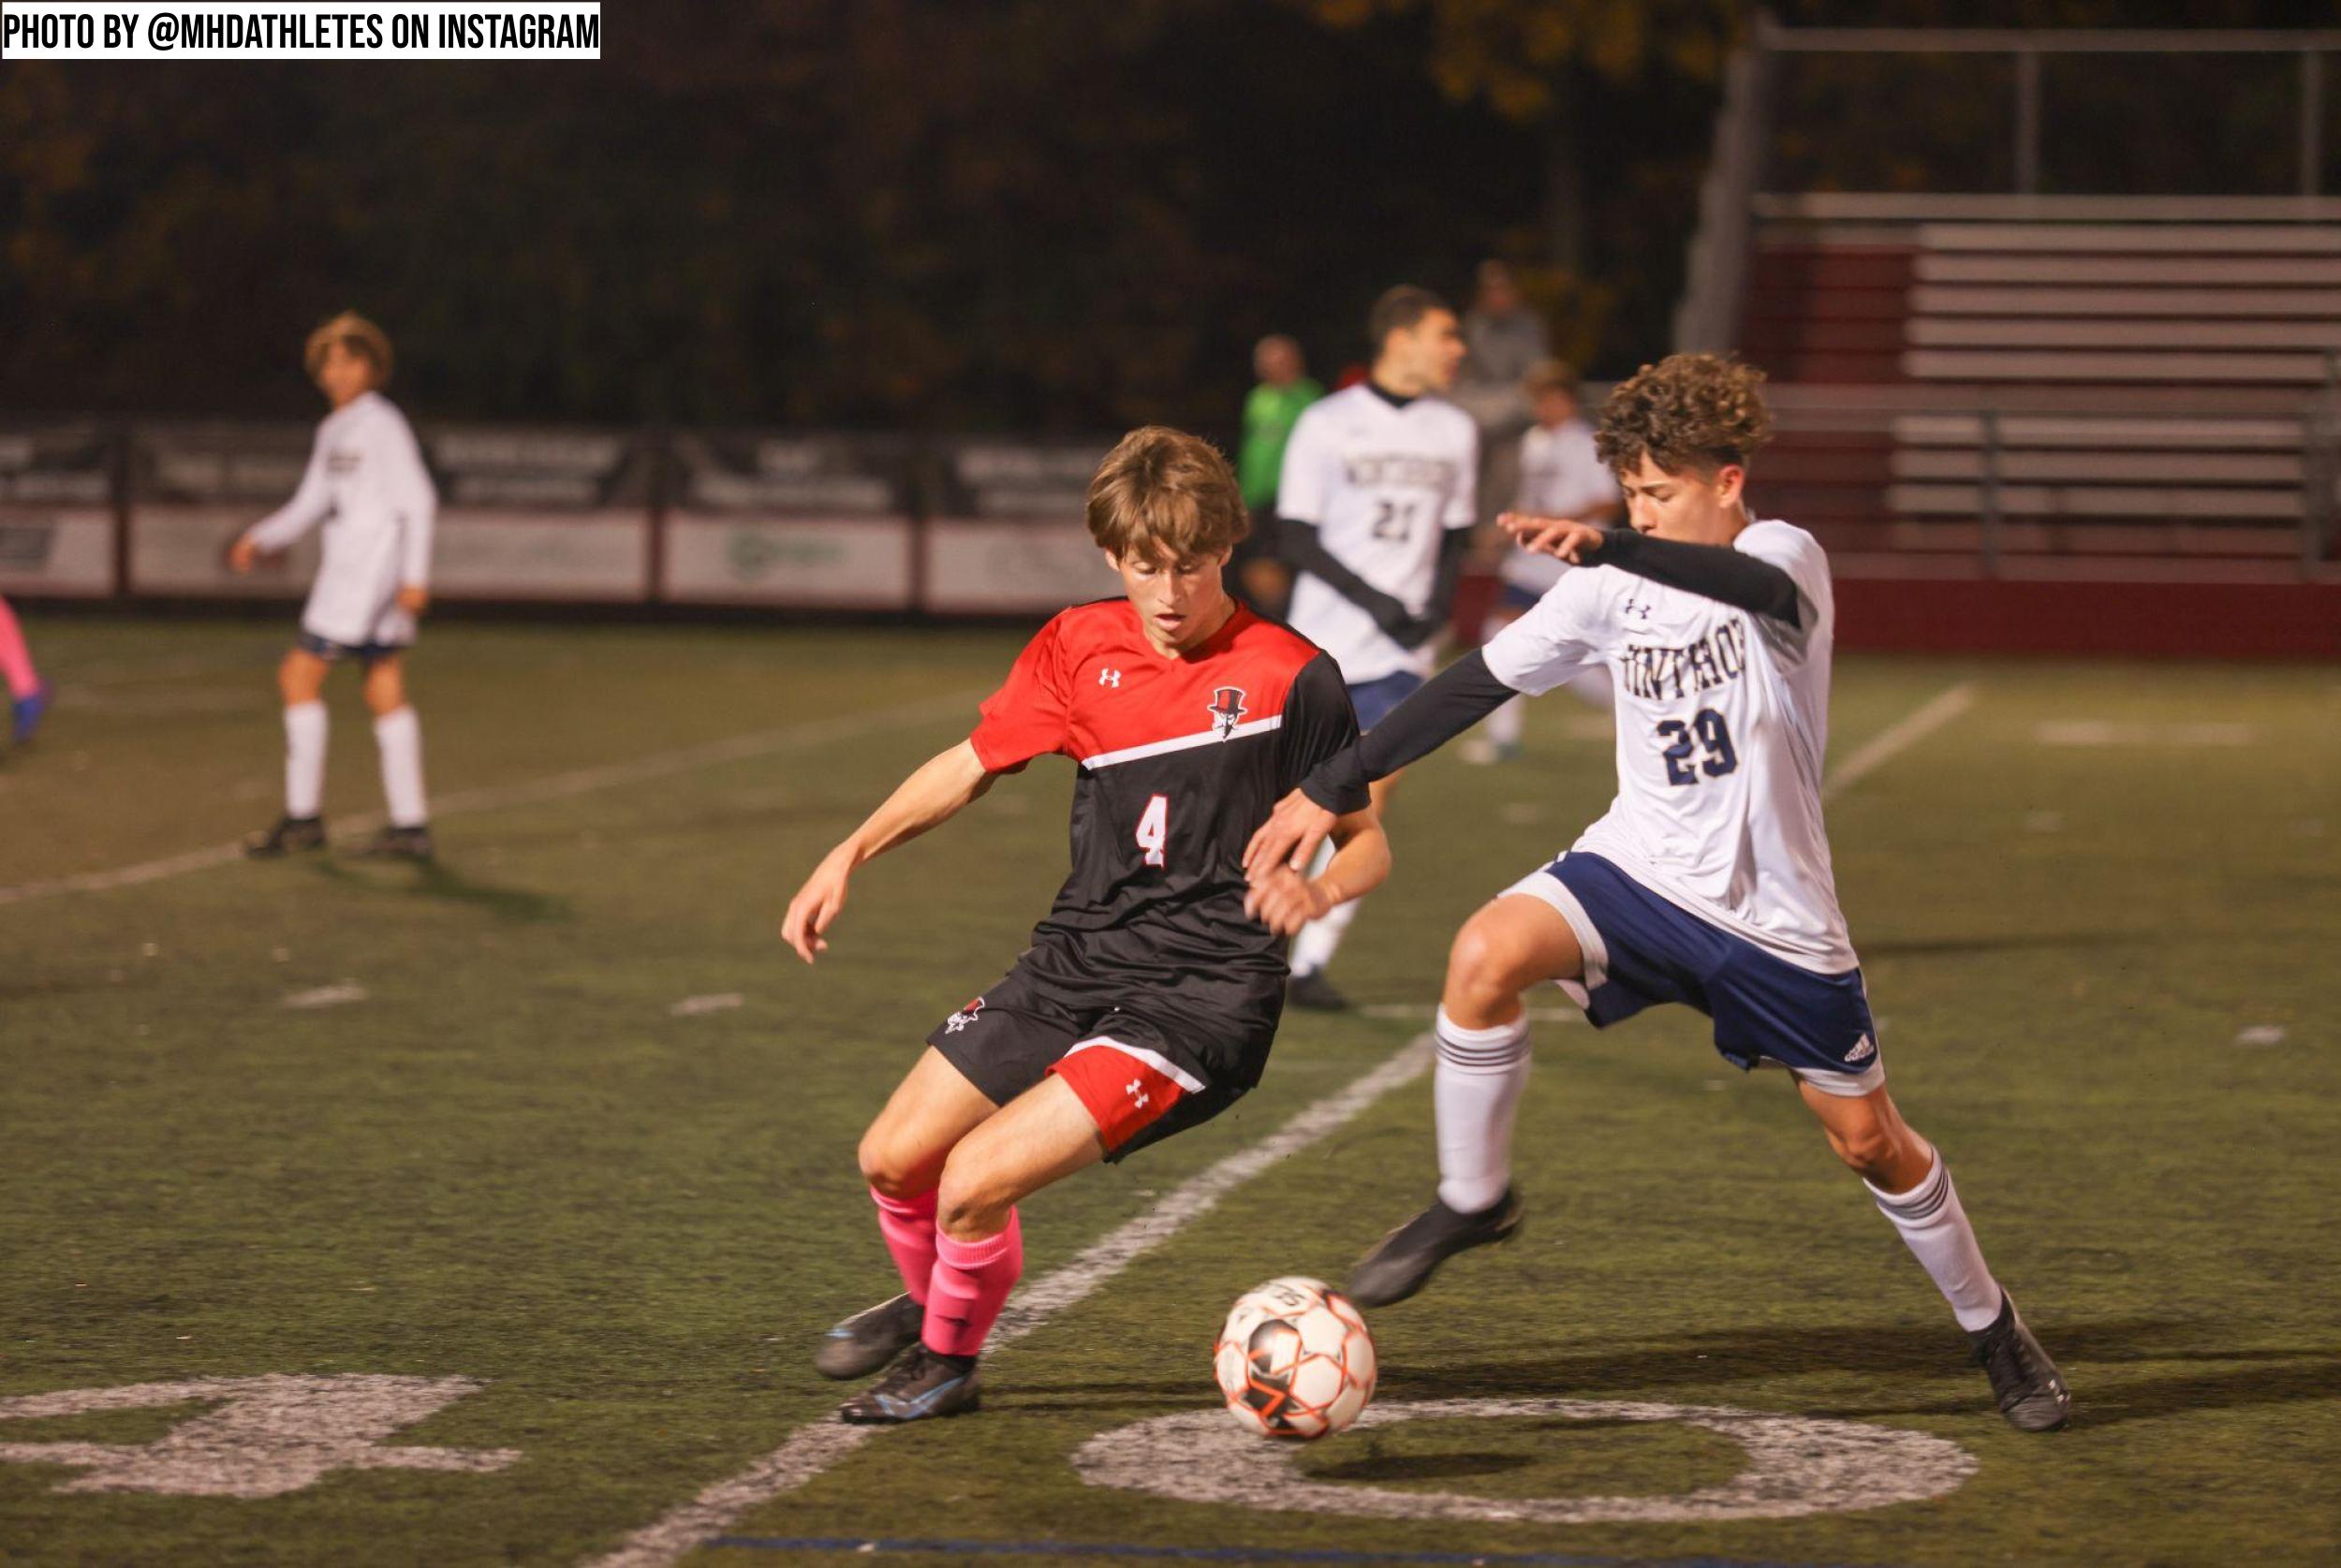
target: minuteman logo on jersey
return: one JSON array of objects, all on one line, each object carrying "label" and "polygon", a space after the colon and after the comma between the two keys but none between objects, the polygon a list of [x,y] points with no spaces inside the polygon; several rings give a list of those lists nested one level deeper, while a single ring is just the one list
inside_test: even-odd
[{"label": "minuteman logo on jersey", "polygon": [[1236,726],[1248,711],[1244,704],[1245,694],[1242,687],[1223,686],[1215,690],[1208,711],[1215,716],[1215,729],[1218,738],[1224,740],[1231,737]]}]

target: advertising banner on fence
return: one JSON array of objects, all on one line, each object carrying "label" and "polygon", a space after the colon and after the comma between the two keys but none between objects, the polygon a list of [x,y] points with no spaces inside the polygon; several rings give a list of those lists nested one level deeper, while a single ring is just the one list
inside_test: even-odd
[{"label": "advertising banner on fence", "polygon": [[631,433],[513,429],[426,430],[420,434],[442,497],[433,570],[434,592],[446,597],[637,603],[651,597],[650,456],[645,439]]},{"label": "advertising banner on fence", "polygon": [[[437,596],[603,603],[645,601],[649,596],[650,529],[646,460],[635,436],[500,430],[425,431],[419,433],[441,499],[430,585]],[[287,500],[300,481],[314,435],[296,427],[172,427],[140,431],[133,452],[130,564],[131,589],[146,594],[246,598],[291,596],[304,592],[315,570],[318,535],[314,531],[283,557],[239,577],[226,565],[225,550],[243,530]]]},{"label": "advertising banner on fence", "polygon": [[921,608],[942,614],[1049,610],[1121,592],[1121,584],[1087,535],[1084,515],[1087,483],[1112,443],[1101,440],[1046,444],[966,441],[949,449],[940,477],[940,515],[927,527]]},{"label": "advertising banner on fence", "polygon": [[675,495],[668,514],[662,598],[671,602],[905,610],[913,605],[916,532],[912,520],[914,473],[908,447],[897,440],[825,435],[760,436],[691,433],[676,436],[672,449]]},{"label": "advertising banner on fence", "polygon": [[107,433],[94,423],[0,430],[0,593],[37,596],[106,597],[115,592],[114,534],[116,521],[111,501],[112,444]]}]

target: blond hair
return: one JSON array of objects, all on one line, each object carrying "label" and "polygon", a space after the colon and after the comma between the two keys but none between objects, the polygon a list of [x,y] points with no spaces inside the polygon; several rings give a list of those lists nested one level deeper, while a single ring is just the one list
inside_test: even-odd
[{"label": "blond hair", "polygon": [[304,364],[311,378],[317,377],[329,348],[337,344],[348,351],[368,360],[374,369],[374,385],[378,388],[390,381],[394,359],[389,338],[376,324],[353,312],[344,312],[318,326],[308,337],[304,352]]},{"label": "blond hair", "polygon": [[1612,392],[1602,406],[1596,441],[1600,460],[1620,475],[1635,472],[1645,455],[1660,469],[1671,475],[1692,468],[1709,476],[1727,464],[1743,464],[1771,438],[1772,419],[1762,393],[1765,374],[1752,365],[1709,354],[1677,354],[1642,369]]},{"label": "blond hair", "polygon": [[1164,426],[1146,426],[1128,432],[1099,465],[1087,491],[1086,521],[1094,541],[1118,560],[1198,561],[1229,550],[1247,534],[1250,522],[1235,477],[1225,459],[1211,444],[1196,436]]}]

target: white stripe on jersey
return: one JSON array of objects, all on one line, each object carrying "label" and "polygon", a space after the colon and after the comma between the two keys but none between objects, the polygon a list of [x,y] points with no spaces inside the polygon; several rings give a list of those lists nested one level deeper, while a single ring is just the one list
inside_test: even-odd
[{"label": "white stripe on jersey", "polygon": [[1215,726],[1197,733],[1099,754],[1081,759],[1080,767],[1093,770],[1126,762],[1274,731],[1281,726],[1283,714],[1241,722],[1223,734]]},{"label": "white stripe on jersey", "polygon": [[[1413,399],[1400,408],[1363,383],[1321,400],[1302,413],[1285,450],[1277,501],[1279,515],[1317,526],[1325,550],[1375,589],[1397,598],[1416,616],[1427,612],[1445,530],[1474,524],[1478,454],[1478,428],[1464,411],[1437,398]],[[1382,633],[1369,615],[1321,580],[1303,571],[1293,588],[1288,623],[1335,658],[1346,682],[1354,685],[1406,670],[1427,677],[1433,668],[1433,649],[1406,650]]]},{"label": "white stripe on jersey", "polygon": [[1516,690],[1541,694],[1591,664],[1609,667],[1614,690],[1618,793],[1609,811],[1571,846],[1610,859],[1633,878],[1690,912],[1806,970],[1835,975],[1859,967],[1836,898],[1820,799],[1833,636],[1833,600],[1825,553],[1811,535],[1788,523],[1766,520],[1743,529],[1734,547],[1783,568],[1799,587],[1801,625],[1797,628],[1606,566],[1571,571],[1524,616],[1497,634],[1483,651],[1490,671]]}]

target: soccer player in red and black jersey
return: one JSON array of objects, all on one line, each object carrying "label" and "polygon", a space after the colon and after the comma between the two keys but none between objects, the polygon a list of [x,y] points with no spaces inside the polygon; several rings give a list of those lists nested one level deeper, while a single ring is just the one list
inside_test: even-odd
[{"label": "soccer player in red and black jersey", "polygon": [[1103,462],[1087,492],[1088,529],[1124,580],[1127,596],[1066,609],[1033,637],[968,739],[922,766],[816,870],[788,907],[783,934],[806,962],[816,960],[859,865],[945,821],[1035,757],[1059,754],[1077,763],[1070,873],[1027,949],[1005,976],[945,1019],[861,1142],[860,1160],[905,1292],[830,1329],[815,1364],[832,1378],[862,1377],[902,1357],[887,1378],[841,1407],[846,1421],[891,1424],[968,1411],[979,1399],[978,1354],[1023,1266],[1016,1204],[1029,1194],[1098,1160],[1112,1160],[1218,1114],[1259,1081],[1280,1018],[1286,975],[1285,940],[1304,922],[1378,886],[1390,868],[1388,845],[1363,787],[1337,803],[1336,856],[1314,880],[1292,872],[1247,887],[1242,859],[1253,828],[1311,769],[1354,743],[1359,728],[1337,666],[1306,638],[1256,617],[1223,592],[1220,570],[1248,524],[1232,472],[1207,442],[1153,426],[1131,432]]}]

